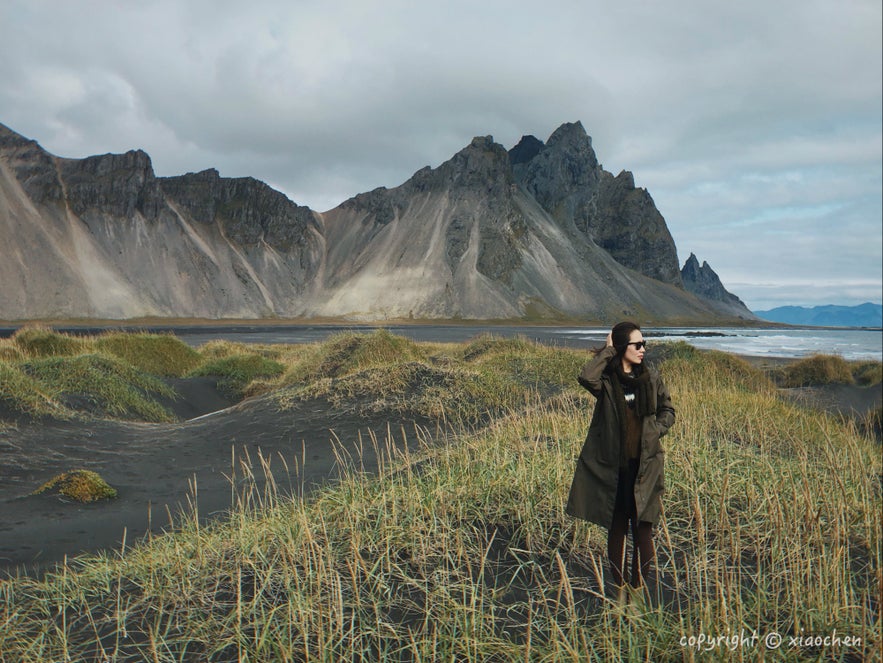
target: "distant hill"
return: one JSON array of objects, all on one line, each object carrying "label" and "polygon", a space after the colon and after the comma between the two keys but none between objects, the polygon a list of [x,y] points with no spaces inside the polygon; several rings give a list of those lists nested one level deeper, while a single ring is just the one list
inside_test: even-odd
[{"label": "distant hill", "polygon": [[848,306],[828,305],[811,307],[785,306],[763,311],[754,311],[755,315],[765,320],[797,325],[847,327],[883,327],[883,306],[869,302],[856,306]]}]

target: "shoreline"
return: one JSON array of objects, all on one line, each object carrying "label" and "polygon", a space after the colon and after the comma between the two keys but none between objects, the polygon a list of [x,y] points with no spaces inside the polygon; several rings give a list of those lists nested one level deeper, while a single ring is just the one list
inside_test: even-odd
[{"label": "shoreline", "polygon": [[[336,333],[368,333],[378,330],[385,330],[417,342],[461,342],[471,340],[483,334],[507,337],[519,336],[551,346],[584,349],[602,344],[607,326],[583,324],[536,324],[510,320],[504,324],[476,323],[472,321],[404,321],[367,324],[326,320],[304,323],[276,320],[226,321],[181,320],[159,326],[120,324],[101,326],[92,321],[68,326],[52,326],[53,331],[74,336],[99,335],[103,333],[136,333],[173,334],[195,349],[212,340],[269,345],[276,344],[297,345],[321,341]],[[707,326],[686,327],[644,325],[644,334],[652,343],[685,341],[698,349],[714,349],[746,357],[759,357],[766,361],[803,358],[815,354],[839,355],[850,361],[883,361],[883,354],[875,349],[881,345],[881,332],[865,328],[810,328],[769,325],[745,327]],[[0,324],[0,339],[9,338],[29,322],[20,327]]]}]

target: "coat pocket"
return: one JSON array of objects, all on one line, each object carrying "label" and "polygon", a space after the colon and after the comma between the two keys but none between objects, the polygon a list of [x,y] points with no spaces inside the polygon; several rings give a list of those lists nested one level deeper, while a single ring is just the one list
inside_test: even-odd
[{"label": "coat pocket", "polygon": [[590,428],[587,435],[581,454],[580,454],[583,461],[590,464],[597,463],[608,466],[614,465],[618,465],[619,460],[618,455],[618,449],[613,449],[611,444],[607,442],[602,430],[598,428]]},{"label": "coat pocket", "polygon": [[665,458],[665,453],[661,449],[656,453],[643,460],[640,480],[640,484],[645,487],[649,497],[656,493],[662,493],[665,489],[665,478],[664,474]]}]

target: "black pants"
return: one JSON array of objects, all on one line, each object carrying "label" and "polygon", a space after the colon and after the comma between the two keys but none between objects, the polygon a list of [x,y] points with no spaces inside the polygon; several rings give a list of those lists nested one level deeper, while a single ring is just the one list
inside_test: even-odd
[{"label": "black pants", "polygon": [[652,523],[645,521],[638,521],[634,492],[640,460],[629,460],[628,466],[620,470],[613,518],[608,534],[608,555],[613,582],[617,587],[625,584],[624,570],[626,566],[625,554],[626,550],[625,544],[630,524],[632,529],[633,547],[631,565],[631,585],[636,588],[649,578],[655,553],[652,537]]}]

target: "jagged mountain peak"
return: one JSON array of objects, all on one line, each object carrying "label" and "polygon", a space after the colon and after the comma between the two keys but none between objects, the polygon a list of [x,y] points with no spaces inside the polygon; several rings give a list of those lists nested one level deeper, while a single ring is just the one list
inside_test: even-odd
[{"label": "jagged mountain peak", "polygon": [[547,147],[552,147],[566,149],[584,153],[593,152],[592,147],[592,140],[585,130],[580,121],[570,123],[565,123],[559,126],[550,136],[546,142]]},{"label": "jagged mountain peak", "polygon": [[421,169],[402,185],[391,189],[379,188],[372,191],[370,198],[363,198],[364,194],[360,194],[342,204],[349,205],[376,201],[379,195],[396,195],[401,190],[418,191],[456,189],[472,189],[486,191],[492,191],[511,186],[512,180],[512,171],[509,160],[509,154],[503,146],[495,142],[492,136],[477,136],[465,147],[434,169],[428,166]]},{"label": "jagged mountain peak", "polygon": [[684,286],[688,291],[705,300],[710,302],[723,312],[737,315],[744,318],[750,318],[754,317],[745,304],[736,296],[726,290],[717,274],[705,260],[700,266],[698,258],[691,252],[681,271]]},{"label": "jagged mountain peak", "polygon": [[109,153],[91,156],[81,159],[64,159],[63,162],[70,166],[72,170],[101,177],[120,171],[138,171],[148,178],[155,178],[152,161],[149,155],[143,149],[136,149],[121,153]]},{"label": "jagged mountain peak", "polygon": [[520,164],[529,162],[544,149],[545,145],[543,142],[532,135],[525,135],[520,139],[519,143],[509,150],[510,163],[514,167]]},{"label": "jagged mountain peak", "polygon": [[4,124],[0,123],[0,148],[14,147],[19,146],[30,145],[34,146],[38,145],[36,141],[28,138],[16,132]]},{"label": "jagged mountain peak", "polygon": [[492,135],[474,137],[469,145],[461,150],[451,159],[440,166],[439,170],[446,170],[455,173],[462,178],[464,183],[470,184],[487,178],[496,179],[502,177],[508,180],[510,173],[510,165],[508,152],[503,146],[495,142]]},{"label": "jagged mountain peak", "polygon": [[[591,140],[579,122],[562,125],[554,131],[545,144],[535,139],[529,141],[518,152],[523,155],[519,160],[514,170],[515,178],[547,209],[553,211],[561,201],[576,191],[592,190],[597,187],[599,176],[597,159],[591,145]],[[531,151],[534,155],[529,159],[524,159]]]},{"label": "jagged mountain peak", "polygon": [[695,253],[691,252],[683,267],[683,271],[692,275],[697,275],[697,276],[703,272],[711,269],[706,260],[702,262],[701,266]]},{"label": "jagged mountain peak", "polygon": [[631,171],[623,170],[616,176],[615,180],[619,185],[629,189],[635,189],[636,187],[633,173]]}]

